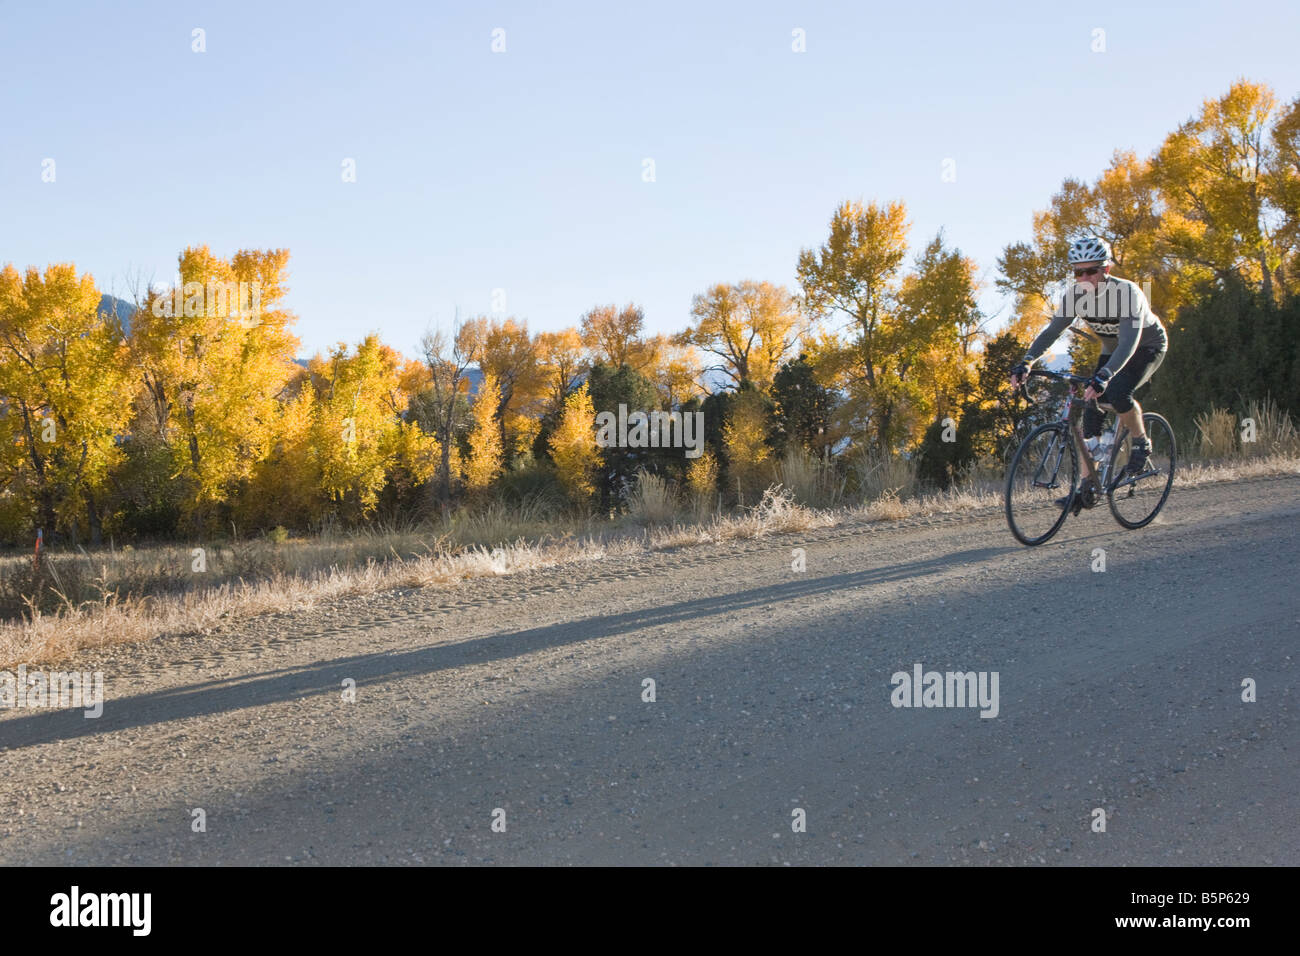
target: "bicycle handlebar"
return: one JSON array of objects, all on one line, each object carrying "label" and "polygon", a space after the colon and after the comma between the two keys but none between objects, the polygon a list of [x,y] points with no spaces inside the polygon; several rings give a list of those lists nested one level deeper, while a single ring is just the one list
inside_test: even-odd
[{"label": "bicycle handlebar", "polygon": [[1076,376],[1070,373],[1055,372],[1045,369],[1031,369],[1028,375],[1044,377],[1065,381],[1078,385],[1086,385],[1090,380],[1084,377]]},{"label": "bicycle handlebar", "polygon": [[1037,404],[1029,394],[1026,387],[1029,378],[1036,376],[1067,382],[1073,385],[1086,386],[1090,380],[1070,373],[1056,372],[1045,369],[1030,369],[1027,376],[1019,385],[1019,392],[1028,404]]}]

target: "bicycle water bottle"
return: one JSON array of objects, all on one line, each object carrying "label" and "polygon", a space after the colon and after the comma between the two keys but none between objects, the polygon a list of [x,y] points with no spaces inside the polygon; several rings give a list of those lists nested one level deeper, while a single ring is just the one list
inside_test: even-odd
[{"label": "bicycle water bottle", "polygon": [[1108,430],[1100,436],[1098,443],[1097,460],[1104,460],[1109,458],[1114,438],[1114,432]]}]

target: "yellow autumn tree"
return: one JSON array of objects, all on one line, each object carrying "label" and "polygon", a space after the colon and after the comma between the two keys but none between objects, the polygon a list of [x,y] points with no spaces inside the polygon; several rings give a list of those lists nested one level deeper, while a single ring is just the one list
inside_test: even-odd
[{"label": "yellow autumn tree", "polygon": [[90,274],[77,275],[73,264],[58,264],[41,272],[30,267],[22,277],[11,264],[0,271],[0,396],[5,400],[4,440],[0,445],[0,476],[6,489],[30,498],[38,524],[51,535],[60,527],[76,533],[79,527],[87,529],[91,540],[98,543],[101,527],[101,508],[110,469],[123,458],[117,440],[124,432],[129,415],[129,379],[122,330],[115,320],[99,313],[100,294]]},{"label": "yellow autumn tree", "polygon": [[385,447],[390,465],[389,478],[399,492],[407,491],[418,485],[424,485],[430,482],[436,474],[440,458],[440,448],[434,436],[428,434],[414,421],[399,419],[388,433]]},{"label": "yellow autumn tree", "polygon": [[424,364],[408,360],[371,334],[352,350],[340,343],[326,356],[317,354],[288,385],[285,399],[278,407],[270,450],[239,497],[237,512],[242,523],[251,527],[280,525],[304,530],[330,514],[352,522],[372,513],[384,488],[391,486],[399,495],[430,479],[438,461],[438,443],[410,419],[410,399],[424,386]]},{"label": "yellow autumn tree", "polygon": [[582,338],[576,329],[570,327],[556,332],[539,333],[536,340],[537,358],[544,379],[547,398],[546,412],[559,413],[563,408],[564,402],[576,378],[586,365]]},{"label": "yellow autumn tree", "polygon": [[1300,288],[1300,95],[1281,110],[1271,134],[1266,178],[1262,186],[1269,204],[1277,213],[1278,227],[1273,236],[1280,257],[1276,273],[1277,286],[1294,295]]},{"label": "yellow autumn tree", "polygon": [[712,504],[716,493],[719,471],[718,460],[711,450],[705,449],[702,454],[691,462],[687,470],[687,489],[697,518],[701,518]]},{"label": "yellow autumn tree", "polygon": [[436,459],[436,443],[401,418],[403,380],[411,374],[400,356],[371,333],[351,352],[340,343],[327,358],[316,357],[309,365],[317,392],[317,409],[312,432],[313,444],[321,466],[321,490],[331,507],[350,520],[371,514],[394,468],[403,465],[426,481]]},{"label": "yellow autumn tree", "polygon": [[601,459],[594,432],[595,410],[586,382],[565,398],[564,411],[557,427],[550,437],[549,448],[559,478],[572,500],[578,503],[588,502],[595,491],[594,472]]},{"label": "yellow autumn tree", "polygon": [[187,248],[179,258],[179,283],[175,289],[149,291],[142,308],[133,315],[130,341],[134,363],[143,384],[137,420],[169,448],[174,478],[184,481],[183,505],[197,526],[214,517],[216,507],[228,502],[270,450],[279,397],[296,368],[292,361],[299,341],[288,330],[295,317],[283,308],[288,250],[239,251],[230,260],[220,259],[205,246]]},{"label": "yellow autumn tree", "polygon": [[711,367],[728,375],[736,386],[749,381],[763,391],[770,391],[773,379],[780,364],[794,349],[806,324],[792,295],[785,288],[766,282],[747,280],[733,284],[716,284],[693,298],[691,313],[696,322],[678,337],[679,342],[695,346],[721,360],[721,364]]},{"label": "yellow autumn tree", "polygon": [[436,438],[419,426],[416,407],[417,399],[428,391],[432,378],[429,368],[423,361],[407,358],[385,345],[386,361],[397,373],[389,378],[385,402],[394,417],[394,428],[387,433],[386,449],[389,462],[389,480],[397,493],[402,496],[431,481],[438,467],[440,449]]},{"label": "yellow autumn tree", "polygon": [[727,419],[722,430],[723,448],[727,461],[729,483],[742,499],[751,500],[766,487],[771,451],[766,442],[766,410],[762,394],[747,387],[733,394],[728,406]]},{"label": "yellow autumn tree", "polygon": [[496,383],[497,406],[494,412],[503,452],[502,464],[507,464],[522,450],[530,448],[539,426],[539,420],[546,403],[547,385],[545,369],[539,361],[537,345],[529,333],[525,322],[512,318],[501,319],[483,316],[467,320],[461,332],[476,343],[478,365],[484,374],[492,374]]},{"label": "yellow autumn tree", "polygon": [[322,488],[322,457],[316,443],[317,397],[309,375],[305,370],[296,383],[296,392],[288,400],[278,403],[272,432],[273,436],[267,456],[256,466],[248,484],[239,496],[236,511],[240,524],[245,527],[276,527],[306,530],[321,519],[326,503]]},{"label": "yellow autumn tree", "polygon": [[917,423],[915,408],[921,388],[913,371],[917,354],[932,340],[932,324],[900,303],[901,270],[907,251],[906,209],[900,201],[887,204],[843,202],[831,218],[829,239],[820,248],[801,251],[796,269],[810,313],[828,320],[847,320],[846,338],[824,337],[811,344],[817,354],[817,377],[843,391],[848,398],[836,414],[847,431],[860,434],[885,454],[905,449],[914,442]]},{"label": "yellow autumn tree", "polygon": [[976,301],[979,292],[975,261],[944,245],[942,230],[918,257],[914,269],[904,277],[898,300],[899,321],[895,326],[896,339],[892,347],[898,354],[895,361],[901,378],[917,386],[911,393],[909,415],[912,426],[908,439],[916,442],[931,423],[955,413],[963,396],[972,387],[976,369],[978,344],[983,318]]},{"label": "yellow autumn tree", "polygon": [[657,355],[651,376],[658,389],[664,408],[669,409],[678,408],[693,397],[705,394],[701,381],[704,369],[698,350],[692,345],[683,343],[678,339],[663,337],[657,344]]},{"label": "yellow autumn tree", "polygon": [[638,372],[652,365],[655,359],[655,346],[643,337],[644,311],[637,305],[630,303],[622,308],[612,304],[595,307],[582,316],[580,324],[581,339],[595,361],[609,365],[615,369],[626,366]]},{"label": "yellow autumn tree", "polygon": [[1180,125],[1163,143],[1154,159],[1154,177],[1165,206],[1160,223],[1163,250],[1184,269],[1201,270],[1204,275],[1224,278],[1233,274],[1260,288],[1267,298],[1273,298],[1277,268],[1282,264],[1277,218],[1270,212],[1268,184],[1274,167],[1267,131],[1277,102],[1269,87],[1239,80],[1222,97],[1205,101],[1199,114]]},{"label": "yellow autumn tree", "polygon": [[472,411],[474,421],[469,436],[469,454],[464,466],[466,487],[472,492],[482,492],[501,474],[504,457],[501,431],[497,418],[500,402],[500,387],[495,373],[489,370],[484,373],[476,395]]}]

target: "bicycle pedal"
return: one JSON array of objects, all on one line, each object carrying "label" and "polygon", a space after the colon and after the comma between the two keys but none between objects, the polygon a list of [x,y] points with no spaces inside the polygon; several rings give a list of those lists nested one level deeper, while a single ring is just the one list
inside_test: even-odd
[{"label": "bicycle pedal", "polygon": [[1080,514],[1082,510],[1094,508],[1097,505],[1101,491],[1092,485],[1085,485],[1076,493],[1072,513],[1076,516]]}]

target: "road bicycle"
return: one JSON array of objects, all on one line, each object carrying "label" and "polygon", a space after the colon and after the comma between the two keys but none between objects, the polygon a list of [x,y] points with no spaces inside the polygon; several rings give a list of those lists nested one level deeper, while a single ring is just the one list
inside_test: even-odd
[{"label": "road bicycle", "polygon": [[1013,456],[1007,478],[1005,502],[1007,520],[1013,536],[1025,546],[1043,545],[1057,532],[1071,513],[1078,514],[1085,503],[1080,481],[1079,454],[1088,455],[1102,491],[1117,522],[1126,529],[1139,529],[1152,522],[1166,502],[1173,484],[1176,462],[1176,447],[1173,430],[1165,418],[1152,412],[1143,413],[1143,423],[1152,448],[1145,470],[1135,475],[1127,474],[1132,440],[1116,414],[1110,428],[1091,444],[1083,436],[1079,424],[1070,422],[1071,407],[1089,380],[1078,376],[1033,368],[1020,386],[1021,395],[1032,404],[1037,404],[1027,389],[1029,378],[1038,377],[1069,383],[1062,417],[1037,427],[1025,438]]}]

